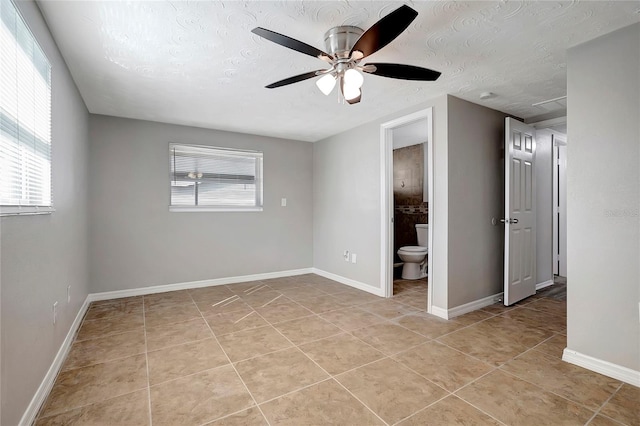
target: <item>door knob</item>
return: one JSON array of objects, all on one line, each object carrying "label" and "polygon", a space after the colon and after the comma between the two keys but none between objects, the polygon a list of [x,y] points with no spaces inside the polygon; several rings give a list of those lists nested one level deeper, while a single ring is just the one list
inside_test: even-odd
[{"label": "door knob", "polygon": [[510,223],[517,224],[519,221],[519,219],[512,219],[511,218]]}]

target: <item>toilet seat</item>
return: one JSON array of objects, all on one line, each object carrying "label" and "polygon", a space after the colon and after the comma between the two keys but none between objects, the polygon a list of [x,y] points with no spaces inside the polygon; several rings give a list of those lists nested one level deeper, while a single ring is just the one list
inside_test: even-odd
[{"label": "toilet seat", "polygon": [[424,252],[425,254],[429,252],[427,247],[417,246],[404,246],[399,249],[399,251],[402,251],[410,253],[419,253]]}]

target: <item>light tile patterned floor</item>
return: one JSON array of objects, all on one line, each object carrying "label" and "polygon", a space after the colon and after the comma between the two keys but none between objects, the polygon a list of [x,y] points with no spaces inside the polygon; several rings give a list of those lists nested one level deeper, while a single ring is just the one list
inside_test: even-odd
[{"label": "light tile patterned floor", "polygon": [[640,425],[640,389],[560,361],[565,344],[566,302],[545,296],[545,290],[511,308],[496,305],[447,321],[423,313],[426,300],[426,281],[396,281],[394,299],[385,300],[315,275],[300,276],[92,303],[62,370],[38,417],[37,425],[297,425],[447,425],[451,424],[526,425]]}]

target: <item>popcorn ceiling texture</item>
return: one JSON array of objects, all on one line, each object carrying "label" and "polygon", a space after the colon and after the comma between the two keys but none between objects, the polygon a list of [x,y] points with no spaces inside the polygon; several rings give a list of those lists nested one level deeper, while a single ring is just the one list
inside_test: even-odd
[{"label": "popcorn ceiling texture", "polygon": [[499,96],[482,104],[524,118],[547,112],[530,104],[566,94],[565,50],[569,47],[638,21],[638,2],[514,1],[438,1],[409,3],[420,15],[397,40],[370,57],[370,61],[406,63],[440,70],[443,74],[438,82],[430,83],[395,80],[366,75],[362,102],[354,106],[338,104],[338,95],[322,96],[312,80],[268,91],[265,85],[290,76],[326,67],[323,62],[263,40],[249,31],[259,25],[323,49],[323,32],[337,25],[355,25],[365,29],[399,6],[400,2],[279,2],[85,1],[39,1],[40,7],[91,113],[96,113],[310,141],[319,140],[443,94],[449,94],[478,103],[482,91],[492,91]]}]

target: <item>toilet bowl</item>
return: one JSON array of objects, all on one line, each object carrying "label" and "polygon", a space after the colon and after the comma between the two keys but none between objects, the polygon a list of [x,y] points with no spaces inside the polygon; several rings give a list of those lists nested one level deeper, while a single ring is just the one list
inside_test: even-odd
[{"label": "toilet bowl", "polygon": [[427,245],[428,233],[428,224],[415,224],[418,241],[418,246],[405,246],[400,248],[397,253],[402,261],[403,261],[402,278],[410,280],[423,278],[427,276],[426,266],[426,262],[428,251]]}]

